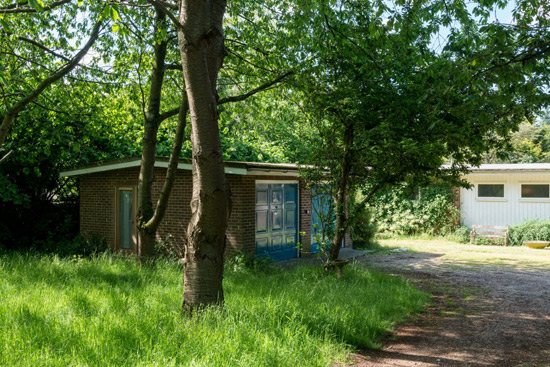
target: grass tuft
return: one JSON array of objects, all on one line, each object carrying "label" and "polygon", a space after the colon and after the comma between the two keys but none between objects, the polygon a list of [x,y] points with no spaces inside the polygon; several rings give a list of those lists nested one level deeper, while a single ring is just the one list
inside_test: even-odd
[{"label": "grass tuft", "polygon": [[0,366],[15,366],[327,366],[344,359],[353,348],[375,348],[379,346],[380,337],[412,312],[420,311],[427,301],[427,296],[409,285],[406,281],[351,265],[346,268],[342,280],[324,276],[319,268],[301,266],[290,269],[271,268],[260,270],[227,270],[225,280],[226,304],[224,309],[213,308],[203,311],[200,317],[184,318],[180,316],[182,296],[181,265],[160,260],[155,267],[140,267],[135,261],[111,255],[87,259],[63,259],[53,256],[36,256],[13,253],[0,255]]}]

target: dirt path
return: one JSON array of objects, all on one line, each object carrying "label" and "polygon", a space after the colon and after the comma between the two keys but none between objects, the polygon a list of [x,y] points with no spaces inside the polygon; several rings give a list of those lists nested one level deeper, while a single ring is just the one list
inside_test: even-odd
[{"label": "dirt path", "polygon": [[362,367],[455,366],[507,366],[535,367],[550,366],[550,267],[534,269],[495,265],[475,265],[454,261],[445,255],[445,249],[437,252],[408,252],[362,257],[357,260],[367,265],[389,273],[404,275],[420,287],[434,294],[433,305],[415,321],[399,327],[381,351],[367,351],[354,356],[352,366]]}]

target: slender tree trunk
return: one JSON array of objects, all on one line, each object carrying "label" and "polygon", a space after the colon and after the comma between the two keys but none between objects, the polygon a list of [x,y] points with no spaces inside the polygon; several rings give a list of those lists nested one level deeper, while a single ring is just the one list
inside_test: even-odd
[{"label": "slender tree trunk", "polygon": [[335,209],[336,219],[334,236],[329,253],[328,263],[332,262],[338,259],[339,254],[342,241],[344,240],[345,234],[348,228],[347,211],[347,201],[349,197],[349,182],[351,170],[353,162],[353,156],[352,152],[353,144],[353,124],[348,124],[344,134],[344,153],[340,175],[337,186],[338,190],[335,200]]},{"label": "slender tree trunk", "polygon": [[181,24],[178,35],[184,77],[191,116],[192,132],[191,137],[193,157],[193,191],[191,204],[192,216],[188,228],[188,238],[185,255],[183,312],[192,314],[195,309],[214,304],[222,304],[224,299],[222,284],[223,276],[223,259],[226,242],[225,234],[231,206],[229,189],[224,172],[219,135],[218,122],[216,82],[219,70],[223,62],[224,54],[222,21],[225,10],[225,0],[207,0],[201,1],[181,0],[179,6],[179,20]]},{"label": "slender tree trunk", "polygon": [[[156,234],[157,228],[147,225],[149,221],[154,215],[154,209],[152,199],[152,187],[154,180],[154,169],[158,130],[160,123],[160,113],[162,88],[164,79],[165,61],[167,50],[167,40],[162,40],[154,44],[154,61],[151,76],[151,84],[149,93],[147,110],[145,113],[144,126],[144,130],[142,142],[142,154],[138,186],[138,227],[140,236],[138,250],[138,256],[141,261],[155,257]],[[159,34],[165,20],[166,16],[160,9],[155,8],[156,12],[155,23],[155,37]]]}]

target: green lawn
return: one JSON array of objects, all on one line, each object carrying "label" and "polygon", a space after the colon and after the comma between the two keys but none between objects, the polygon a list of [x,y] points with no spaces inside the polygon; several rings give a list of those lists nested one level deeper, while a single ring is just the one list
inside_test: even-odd
[{"label": "green lawn", "polygon": [[379,240],[381,246],[388,248],[397,248],[402,247],[407,248],[412,251],[439,254],[441,255],[440,259],[452,266],[458,266],[475,267],[483,265],[483,268],[494,267],[505,267],[509,268],[530,270],[537,269],[550,269],[550,249],[543,249],[541,250],[531,249],[525,246],[510,246],[506,247],[502,246],[476,245],[462,244],[442,239],[423,240],[421,239],[408,239],[397,239]]},{"label": "green lawn", "polygon": [[381,336],[397,322],[404,320],[410,313],[420,311],[428,300],[427,295],[413,288],[404,280],[365,270],[355,265],[348,266],[342,280],[323,276],[318,268],[302,267],[256,271],[247,269],[227,270],[225,279],[226,305],[225,310],[209,309],[197,318],[182,318],[180,314],[182,295],[182,271],[180,265],[170,262],[159,262],[155,268],[140,267],[132,260],[109,256],[89,260],[85,259],[73,260],[54,257],[7,254],[0,256],[0,366],[293,366],[327,366],[346,357],[353,348],[377,347]]}]

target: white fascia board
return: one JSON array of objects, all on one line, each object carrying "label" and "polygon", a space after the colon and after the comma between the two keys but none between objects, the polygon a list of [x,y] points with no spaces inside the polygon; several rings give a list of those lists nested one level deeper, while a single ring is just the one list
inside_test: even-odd
[{"label": "white fascia board", "polygon": [[297,177],[299,176],[299,172],[295,171],[283,171],[271,170],[251,169],[253,170],[248,170],[246,174],[248,175],[265,176],[286,176]]},{"label": "white fascia board", "polygon": [[135,161],[117,163],[106,165],[94,167],[78,169],[60,172],[60,177],[68,177],[81,175],[86,174],[109,171],[120,169],[136,167],[140,166],[140,159]]},{"label": "white fascia board", "polygon": [[523,175],[550,175],[550,171],[476,171],[474,172],[470,172],[463,177],[489,176],[500,176]]},{"label": "white fascia board", "polygon": [[[60,177],[68,177],[100,172],[104,172],[108,171],[128,168],[139,167],[141,162],[139,160],[134,161],[119,163],[87,168],[72,170],[60,172]],[[225,167],[225,173],[229,174],[242,175],[247,175],[247,170],[243,168]],[[178,163],[178,169],[187,170],[192,170],[192,165],[188,163]],[[168,168],[168,162],[164,161],[155,161],[155,167],[162,168]]]}]

